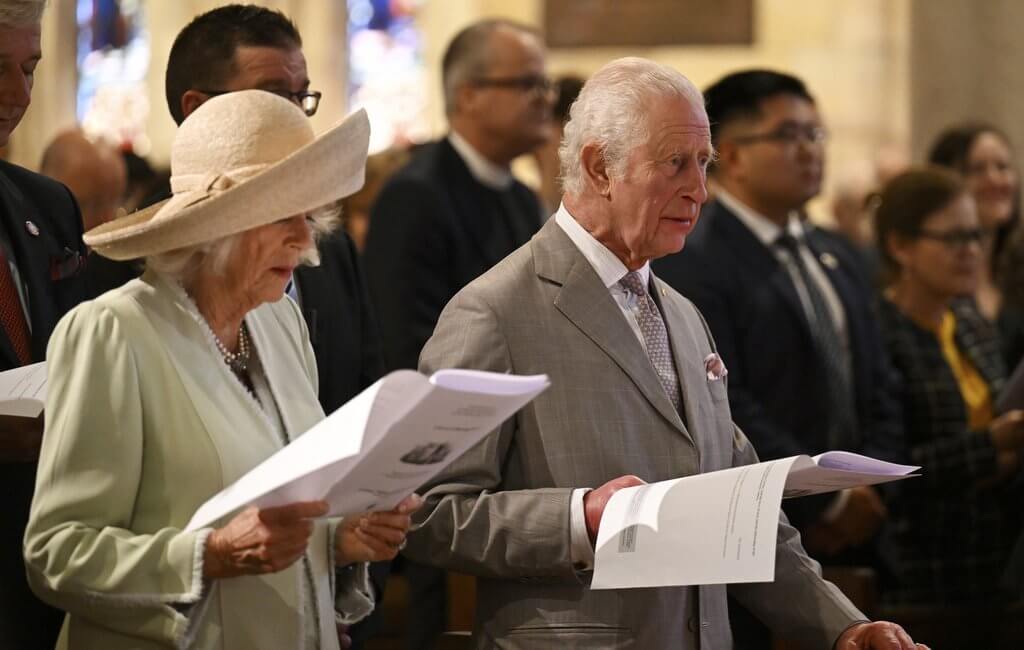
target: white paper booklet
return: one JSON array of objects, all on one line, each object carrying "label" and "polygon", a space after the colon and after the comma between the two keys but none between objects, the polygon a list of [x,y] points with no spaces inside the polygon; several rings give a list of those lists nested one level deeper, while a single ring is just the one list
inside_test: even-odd
[{"label": "white paper booklet", "polygon": [[45,361],[0,372],[0,415],[34,418],[39,416],[44,408],[46,397],[47,373]]},{"label": "white paper booklet", "polygon": [[194,515],[185,530],[194,530],[210,525],[250,504],[268,508],[294,502],[324,499],[330,503],[330,516],[389,509],[420,487],[550,385],[546,375],[521,376],[469,370],[441,370],[429,378],[411,370],[401,370],[387,375],[201,506]]},{"label": "white paper booklet", "polygon": [[847,452],[835,451],[812,457],[804,455],[623,489],[611,497],[602,516],[596,547],[594,572],[591,589],[675,586],[770,581],[774,579],[777,529],[782,498],[808,495],[909,478],[919,467],[894,464]]}]

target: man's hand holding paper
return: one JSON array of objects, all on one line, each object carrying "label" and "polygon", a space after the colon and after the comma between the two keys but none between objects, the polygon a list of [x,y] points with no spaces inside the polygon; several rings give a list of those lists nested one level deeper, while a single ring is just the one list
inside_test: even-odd
[{"label": "man's hand holding paper", "polygon": [[610,496],[598,533],[592,588],[597,589],[759,582],[774,580],[776,539],[782,496],[800,496],[853,488],[846,506],[857,509],[859,527],[833,531],[833,537],[823,536],[822,542],[839,547],[854,540],[876,526],[884,509],[869,485],[907,478],[917,467],[892,464],[845,452],[831,452],[814,457],[799,456],[723,470],[635,487],[623,487]]}]

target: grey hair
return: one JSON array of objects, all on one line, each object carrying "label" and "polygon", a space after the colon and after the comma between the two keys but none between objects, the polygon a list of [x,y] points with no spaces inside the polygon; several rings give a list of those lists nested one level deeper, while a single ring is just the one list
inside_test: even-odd
[{"label": "grey hair", "polygon": [[472,24],[457,33],[448,46],[442,58],[442,80],[446,114],[451,116],[457,108],[457,97],[459,89],[468,82],[484,75],[491,64],[491,36],[501,29],[507,29],[539,37],[538,32],[531,27],[508,19],[487,19]]},{"label": "grey hair", "polygon": [[[144,261],[146,268],[154,270],[185,286],[191,283],[200,271],[208,269],[215,275],[222,275],[233,251],[240,241],[245,231],[214,240],[146,257]],[[341,208],[337,203],[315,209],[309,216],[314,245],[302,252],[299,263],[311,266],[319,266],[320,258],[316,243],[336,229],[340,223]]]},{"label": "grey hair", "polygon": [[691,105],[704,108],[703,94],[692,82],[675,69],[639,57],[625,57],[610,62],[589,78],[571,108],[559,149],[561,176],[564,189],[567,194],[579,196],[584,188],[581,156],[583,148],[589,144],[599,145],[610,173],[617,176],[622,174],[628,154],[650,136],[647,109],[652,99],[673,97],[682,99]]},{"label": "grey hair", "polygon": [[12,27],[23,27],[39,25],[48,0],[0,0],[0,24]]}]

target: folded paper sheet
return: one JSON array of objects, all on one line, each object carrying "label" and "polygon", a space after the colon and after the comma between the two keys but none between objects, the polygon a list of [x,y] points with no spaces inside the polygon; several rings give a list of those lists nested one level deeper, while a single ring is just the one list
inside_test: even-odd
[{"label": "folded paper sheet", "polygon": [[607,504],[599,527],[592,589],[675,586],[770,581],[774,580],[776,541],[782,497],[796,497],[898,480],[912,476],[919,467],[894,464],[847,452],[835,451],[812,457],[803,455],[624,489],[617,492]]},{"label": "folded paper sheet", "polygon": [[0,373],[0,415],[34,418],[42,413],[46,399],[47,371],[45,361],[15,368]]},{"label": "folded paper sheet", "polygon": [[195,530],[212,524],[250,504],[268,508],[294,502],[324,499],[330,504],[330,516],[392,508],[515,413],[549,385],[547,375],[521,376],[466,370],[441,370],[429,378],[408,369],[384,377],[200,507],[186,529]]}]

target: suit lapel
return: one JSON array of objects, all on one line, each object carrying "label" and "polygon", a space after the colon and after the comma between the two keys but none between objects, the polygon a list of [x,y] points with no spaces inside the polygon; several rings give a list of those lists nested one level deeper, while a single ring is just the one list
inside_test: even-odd
[{"label": "suit lapel", "polygon": [[538,274],[563,286],[554,300],[555,307],[619,366],[630,378],[654,409],[689,439],[689,434],[661,384],[643,348],[609,292],[589,263],[552,218],[533,241],[539,255]]},{"label": "suit lapel", "polygon": [[[270,313],[270,306],[264,306],[246,315],[246,323],[264,371],[264,375],[270,388],[284,424],[285,434],[289,443],[325,416],[317,400],[310,400],[310,390],[307,383],[298,379],[306,376],[300,365],[300,352],[282,342],[270,323],[278,317]],[[257,319],[256,312],[267,312]]]},{"label": "suit lapel", "polygon": [[[48,245],[52,233],[45,232],[46,219],[41,219],[37,211],[5,174],[0,173],[0,216],[4,221],[4,228],[13,250],[21,281],[25,289],[31,323],[33,360],[42,360],[45,355],[46,340],[55,323],[55,316],[49,274],[50,248],[56,245]],[[0,349],[6,361],[15,365],[19,364],[7,334],[0,327]],[[37,224],[39,235],[33,236],[28,233],[26,223],[30,221]]]},{"label": "suit lapel", "polygon": [[[279,443],[269,421],[228,368],[210,348],[205,331],[181,302],[181,292],[167,284],[163,279],[147,273],[142,280],[152,285],[155,292],[146,296],[142,317],[149,321],[163,342],[163,349],[175,351],[168,356],[211,441],[218,450],[222,466],[224,486],[239,478],[253,466],[251,459],[268,457],[278,449]],[[243,445],[250,453],[239,455],[235,445]]]},{"label": "suit lapel", "polygon": [[803,327],[805,335],[810,339],[811,333],[806,314],[792,279],[785,267],[781,264],[770,249],[766,246],[729,210],[717,201],[714,205],[718,212],[711,220],[712,227],[722,228],[725,240],[735,250],[737,259],[741,260],[747,268],[748,277],[754,279],[754,285],[767,281],[772,290],[780,297]]}]

